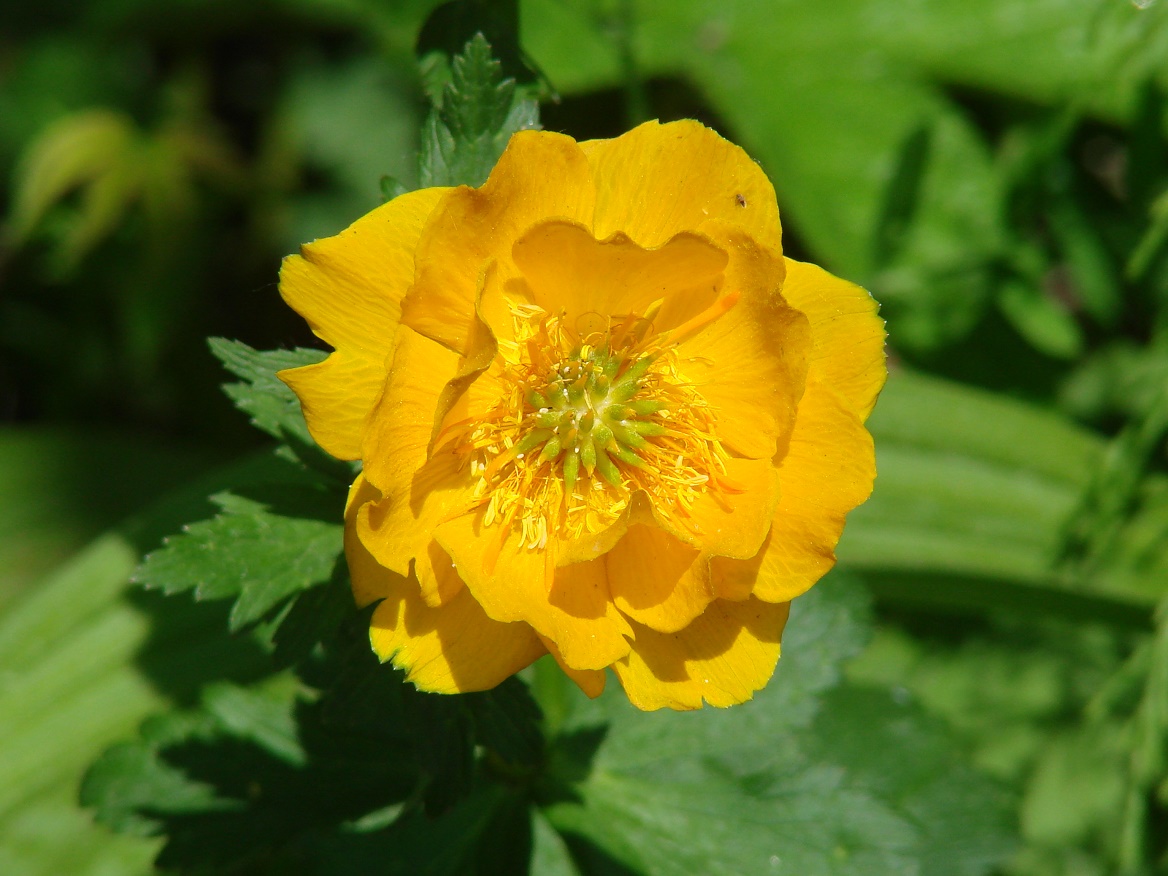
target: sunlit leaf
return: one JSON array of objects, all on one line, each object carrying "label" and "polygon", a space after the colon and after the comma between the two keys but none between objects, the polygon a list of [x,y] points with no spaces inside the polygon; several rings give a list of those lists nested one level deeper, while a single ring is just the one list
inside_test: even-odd
[{"label": "sunlit leaf", "polygon": [[493,58],[491,47],[480,33],[467,43],[462,54],[455,56],[451,63],[451,80],[442,90],[441,104],[432,111],[424,126],[421,159],[421,181],[423,186],[468,184],[478,186],[485,181],[511,135],[516,131],[538,127],[538,105],[517,91],[514,79],[503,79],[500,63]]},{"label": "sunlit leaf", "polygon": [[230,620],[232,631],[253,623],[290,596],[329,580],[341,552],[341,515],[338,507],[334,516],[326,513],[331,504],[324,492],[274,489],[262,492],[260,501],[225,492],[212,497],[222,512],[211,520],[193,523],[145,558],[135,578],[149,589],[158,589],[169,595],[193,589],[197,600],[235,599]]}]

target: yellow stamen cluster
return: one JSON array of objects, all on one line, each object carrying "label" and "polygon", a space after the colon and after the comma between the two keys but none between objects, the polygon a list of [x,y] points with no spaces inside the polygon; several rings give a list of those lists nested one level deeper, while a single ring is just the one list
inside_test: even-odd
[{"label": "yellow stamen cluster", "polygon": [[466,424],[456,447],[468,456],[472,474],[477,475],[476,497],[485,507],[483,526],[500,526],[500,543],[513,528],[518,529],[520,547],[544,549],[552,534],[571,539],[604,530],[623,514],[636,490],[644,491],[658,513],[686,528],[690,507],[707,491],[724,504],[724,494],[739,491],[726,477],[725,453],[714,432],[714,416],[698,391],[680,376],[675,342],[651,332],[651,314],[604,319],[592,314],[569,327],[562,315],[550,315],[533,305],[513,308],[516,341],[502,344],[494,370],[509,392],[486,413]]}]

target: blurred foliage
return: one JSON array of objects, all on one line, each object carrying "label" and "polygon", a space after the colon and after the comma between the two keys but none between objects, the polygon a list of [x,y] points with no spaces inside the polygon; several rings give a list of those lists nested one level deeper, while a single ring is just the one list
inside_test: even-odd
[{"label": "blurred foliage", "polygon": [[[152,861],[183,872],[523,872],[573,874],[794,872],[1130,876],[1168,872],[1168,160],[1168,4],[1119,1],[839,0],[829,14],[808,0],[458,0],[273,0],[247,5],[218,0],[48,0],[0,12],[0,494],[0,873],[147,873]],[[279,258],[305,240],[334,233],[385,198],[418,185],[481,181],[511,131],[540,122],[578,137],[612,136],[645,117],[698,117],[746,147],[776,183],[789,255],[810,258],[874,290],[887,319],[895,373],[871,421],[881,472],[874,498],[853,515],[839,551],[842,569],[797,602],[776,681],[749,706],[697,715],[638,715],[616,695],[588,704],[545,664],[490,694],[446,699],[418,694],[370,655],[339,557],[339,513],[351,470],[315,449],[275,370],[320,357],[317,342],[274,294]],[[235,378],[224,401],[206,335],[245,338],[212,346]],[[162,502],[156,500],[211,465],[243,455]],[[245,456],[263,440],[244,427],[247,417],[282,448]],[[76,804],[78,789],[104,826],[96,828]],[[247,545],[225,564],[223,539]],[[85,540],[141,511],[78,552]]]}]

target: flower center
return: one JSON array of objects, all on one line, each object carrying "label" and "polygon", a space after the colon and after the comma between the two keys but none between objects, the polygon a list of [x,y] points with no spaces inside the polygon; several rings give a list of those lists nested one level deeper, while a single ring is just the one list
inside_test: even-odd
[{"label": "flower center", "polygon": [[572,495],[582,469],[589,477],[596,473],[615,489],[623,485],[616,461],[635,467],[644,467],[644,460],[635,452],[647,445],[649,438],[665,436],[667,430],[661,421],[670,415],[665,403],[654,398],[645,378],[654,358],[650,353],[627,359],[606,346],[596,350],[585,344],[554,364],[546,375],[535,375],[524,383],[531,387],[525,394],[524,424],[527,431],[516,446],[519,453],[538,455],[538,462],[548,462],[561,473],[566,494]]},{"label": "flower center", "polygon": [[569,327],[562,315],[549,315],[532,305],[513,308],[516,341],[502,344],[492,369],[508,391],[488,412],[465,423],[456,450],[466,455],[477,481],[475,497],[485,506],[483,526],[500,526],[500,540],[516,527],[523,547],[543,549],[551,534],[570,539],[607,529],[626,510],[635,491],[644,491],[656,511],[684,527],[692,504],[709,491],[724,504],[724,494],[740,491],[725,478],[725,452],[715,436],[713,415],[701,394],[680,375],[675,345],[651,331],[652,313],[606,319],[591,314]]}]

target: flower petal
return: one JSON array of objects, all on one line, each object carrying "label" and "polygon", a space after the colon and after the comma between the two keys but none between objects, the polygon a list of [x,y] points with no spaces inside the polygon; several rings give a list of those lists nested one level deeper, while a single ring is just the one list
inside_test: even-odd
[{"label": "flower petal", "polygon": [[844,527],[846,514],[869,497],[876,472],[872,438],[848,404],[829,388],[813,378],[804,394],[788,452],[779,469],[780,499],[768,540],[757,556],[743,561],[716,557],[712,562],[714,586],[720,598],[744,599],[751,595],[768,602],[785,602],[805,592],[836,563],[834,550]]},{"label": "flower petal", "polygon": [[781,253],[781,232],[774,188],[761,169],[743,150],[694,120],[684,120],[665,124],[650,121],[615,139],[586,141],[580,144],[591,166],[597,188],[592,231],[600,240],[622,231],[643,247],[656,247],[682,231],[703,231],[704,222],[723,219],[736,225],[765,247]]},{"label": "flower petal", "polygon": [[772,460],[731,458],[726,461],[726,480],[739,491],[715,498],[711,491],[704,494],[687,510],[676,509],[676,515],[667,515],[663,509],[654,507],[654,519],[657,525],[678,539],[709,555],[745,558],[753,557],[759,550],[769,530],[779,499],[778,473]]},{"label": "flower petal", "polygon": [[782,261],[746,237],[720,226],[714,239],[725,245],[730,257],[725,280],[726,293],[740,296],[735,304],[678,346],[679,367],[709,404],[716,417],[716,433],[724,445],[742,455],[754,458],[772,457],[788,436],[804,386],[812,340],[807,318],[787,304],[779,292],[783,275]]},{"label": "flower petal", "polygon": [[707,562],[697,551],[655,526],[634,524],[612,550],[605,556],[610,590],[615,604],[626,616],[659,632],[675,632],[688,626],[714,599]]},{"label": "flower petal", "polygon": [[643,249],[620,232],[600,242],[582,225],[555,220],[533,226],[513,246],[513,258],[531,291],[531,299],[550,314],[566,313],[566,324],[585,336],[590,332],[607,330],[610,318],[642,313],[656,300],[673,296],[684,299],[703,298],[712,301],[728,259],[725,253],[704,236],[681,232],[654,249]]},{"label": "flower petal", "polygon": [[639,625],[634,625],[636,640],[628,656],[615,663],[613,667],[631,702],[642,710],[700,708],[704,701],[715,706],[729,706],[749,700],[771,677],[780,653],[780,641],[790,604],[772,604],[753,599],[737,602],[717,600],[689,626],[677,633],[660,633]]},{"label": "flower petal", "polygon": [[502,283],[519,275],[511,260],[511,246],[532,224],[553,217],[589,223],[593,212],[594,194],[588,163],[578,145],[571,138],[548,132],[522,131],[514,134],[485,184],[477,189],[462,187],[453,190],[434,213],[417,248],[417,271],[414,285],[403,303],[403,321],[418,331],[460,353],[468,353],[468,341],[475,326],[475,303],[482,266],[493,259],[498,263]]},{"label": "flower petal", "polygon": [[461,587],[460,579],[446,571],[450,561],[432,541],[432,532],[439,522],[467,509],[472,503],[473,480],[459,458],[449,451],[427,456],[438,398],[459,367],[460,357],[440,345],[404,326],[399,329],[397,346],[385,389],[369,420],[364,441],[364,477],[384,495],[380,501],[367,503],[358,514],[355,526],[364,544],[381,564],[402,575],[409,574],[411,559],[428,603],[437,606],[455,595]]},{"label": "flower petal", "polygon": [[449,517],[462,513],[472,502],[473,483],[454,455],[447,453],[433,458],[415,472],[407,488],[396,490],[379,501],[368,502],[360,509],[355,522],[356,531],[362,542],[381,564],[400,574],[408,574],[412,567],[427,603],[436,606],[449,601],[462,587],[462,578],[451,570],[456,568],[450,556],[431,538],[434,528]]},{"label": "flower petal", "polygon": [[360,473],[350,487],[346,501],[345,516],[345,546],[347,559],[351,549],[362,563],[362,575],[355,574],[350,561],[350,576],[354,598],[358,608],[363,608],[388,596],[396,584],[396,580],[382,575],[369,567],[364,554],[357,550],[358,545],[350,545],[351,535],[358,514],[365,504],[379,500],[381,496],[380,492],[367,481]]},{"label": "flower petal", "polygon": [[336,349],[323,363],[282,372],[278,375],[298,394],[311,435],[328,453],[343,459],[360,458],[360,430],[384,382],[389,355],[401,316],[401,302],[414,277],[414,251],[426,220],[448,189],[432,188],[403,195],[364,216],[338,235],[303,246],[300,254],[285,258],[280,272],[280,292],[285,301],[307,320],[314,333]]},{"label": "flower petal", "polygon": [[565,663],[576,669],[602,669],[628,652],[631,627],[611,602],[603,559],[555,568],[554,557],[546,552],[517,547],[518,537],[508,531],[501,547],[497,547],[502,532],[498,526],[481,526],[482,513],[473,513],[442,523],[434,532],[435,539],[450,554],[467,586],[489,617],[505,622],[522,621],[556,644]]},{"label": "flower petal", "polygon": [[384,383],[386,371],[385,364],[376,365],[370,360],[359,358],[339,350],[332,353],[322,362],[297,368],[278,371],[277,375],[298,397],[308,430],[315,441],[327,452],[340,459],[352,460],[360,458],[360,442],[362,429]]},{"label": "flower petal", "polygon": [[542,655],[545,649],[528,625],[499,623],[489,619],[464,587],[459,596],[440,608],[426,606],[415,579],[393,573],[379,564],[365,548],[353,529],[354,517],[364,504],[377,496],[377,491],[359,476],[350,491],[346,515],[345,550],[356,600],[361,607],[382,599],[372,617],[370,641],[378,656],[407,671],[407,678],[422,689],[442,693],[465,692],[492,688]]},{"label": "flower petal", "polygon": [[885,336],[884,321],[878,317],[878,305],[866,290],[833,276],[815,265],[785,259],[787,271],[782,293],[791,305],[805,314],[810,322],[812,342],[810,365],[821,381],[843,395],[862,420],[866,420],[887,377],[884,347]]},{"label": "flower petal", "polygon": [[365,432],[362,453],[365,476],[386,495],[399,490],[426,461],[438,401],[448,382],[458,374],[460,356],[403,325],[398,331],[395,351],[383,392],[372,412]]},{"label": "flower petal", "polygon": [[591,699],[599,697],[603,692],[606,685],[607,674],[604,669],[588,670],[579,670],[572,667],[564,661],[555,643],[548,639],[540,637],[541,642],[551,655],[559,667],[577,687]]}]

